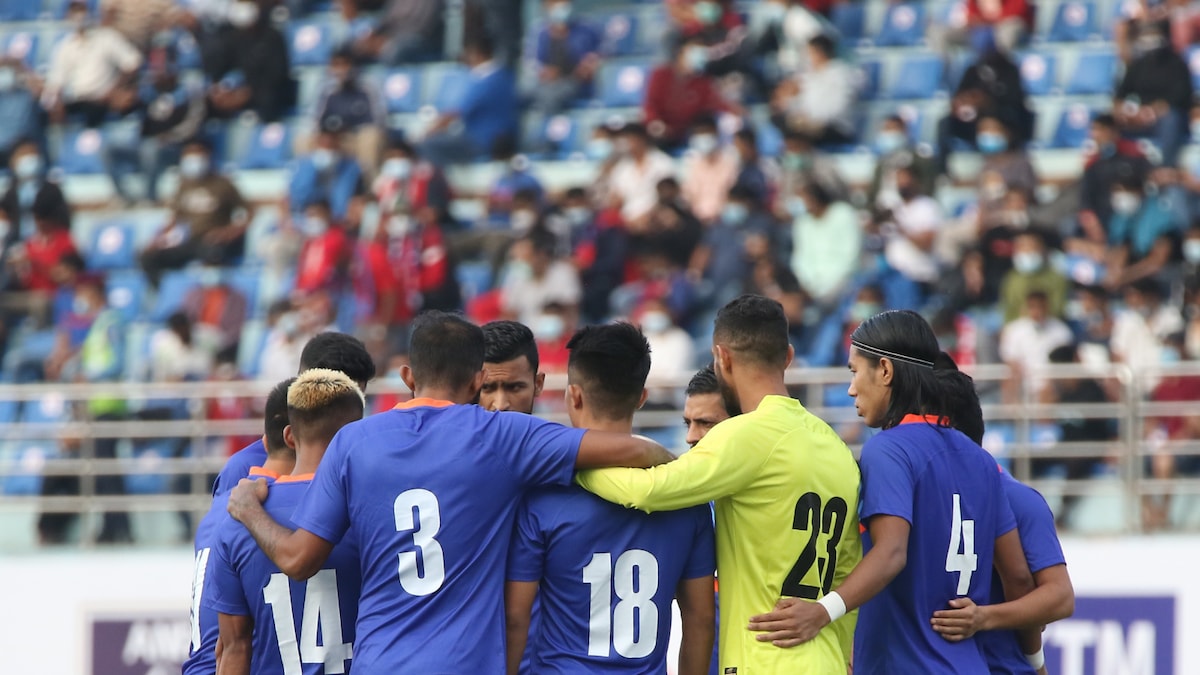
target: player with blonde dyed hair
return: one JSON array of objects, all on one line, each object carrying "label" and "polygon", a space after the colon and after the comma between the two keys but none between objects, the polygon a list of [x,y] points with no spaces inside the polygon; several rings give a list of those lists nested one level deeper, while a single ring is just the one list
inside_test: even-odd
[{"label": "player with blonde dyed hair", "polygon": [[[203,601],[218,612],[219,632],[218,668],[220,673],[278,675],[314,675],[349,672],[361,579],[357,548],[349,539],[336,546],[321,570],[308,581],[290,581],[259,548],[250,533],[232,518],[221,524],[211,587]],[[362,419],[366,400],[359,386],[342,372],[326,369],[310,369],[299,375],[287,390],[288,425],[284,430],[284,441],[297,452],[293,475],[280,477],[271,488],[264,508],[281,522],[289,519],[309,486],[331,440],[343,426]]]}]

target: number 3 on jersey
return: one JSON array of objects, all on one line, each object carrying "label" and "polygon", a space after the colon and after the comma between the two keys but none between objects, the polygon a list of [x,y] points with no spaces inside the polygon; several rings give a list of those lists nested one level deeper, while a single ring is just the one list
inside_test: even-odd
[{"label": "number 3 on jersey", "polygon": [[[588,565],[583,568],[583,581],[590,586],[589,656],[610,657],[610,647],[623,657],[632,659],[646,657],[653,652],[657,644],[659,612],[653,598],[658,589],[659,568],[657,559],[649,551],[632,549],[621,554],[613,566],[610,553],[594,553]],[[618,599],[615,609],[611,605],[611,597],[614,592]]]},{"label": "number 3 on jersey", "polygon": [[414,550],[401,551],[398,555],[398,567],[399,581],[404,591],[417,596],[429,595],[440,589],[445,580],[444,554],[441,545],[435,538],[440,528],[440,511],[437,497],[430,491],[423,489],[411,489],[399,494],[394,503],[394,515],[397,532],[411,532]]},{"label": "number 3 on jersey", "polygon": [[974,546],[975,520],[962,520],[960,494],[953,494],[953,504],[952,521],[945,568],[947,572],[960,572],[956,594],[963,596],[969,593],[971,578],[977,568],[978,562]]}]

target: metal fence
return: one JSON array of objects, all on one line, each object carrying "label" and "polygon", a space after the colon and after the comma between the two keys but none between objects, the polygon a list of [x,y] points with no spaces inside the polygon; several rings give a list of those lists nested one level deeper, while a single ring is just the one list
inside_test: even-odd
[{"label": "metal fence", "polygon": [[[216,382],[181,384],[64,385],[60,384],[0,385],[0,465],[0,517],[10,514],[68,513],[86,516],[76,538],[83,547],[94,544],[95,531],[85,521],[105,512],[191,513],[193,524],[209,508],[211,479],[224,463],[230,437],[262,434],[261,418],[221,421],[205,420],[208,401],[232,398],[257,403],[249,407],[258,411],[272,382]],[[990,432],[984,444],[1014,475],[1050,495],[1052,505],[1090,498],[1109,500],[1098,530],[1117,532],[1142,531],[1145,500],[1194,499],[1200,517],[1200,478],[1184,474],[1154,479],[1148,469],[1151,456],[1179,458],[1181,469],[1200,454],[1200,433],[1170,439],[1160,430],[1164,422],[1200,415],[1200,401],[1156,402],[1152,398],[1156,384],[1169,378],[1200,378],[1200,361],[1137,373],[1121,363],[1098,367],[1054,366],[1037,373],[1038,380],[1053,388],[1084,378],[1095,380],[1112,398],[1106,403],[1067,404],[1041,402],[1033,382],[1006,382],[1012,375],[1005,366],[984,366],[968,369],[981,393]],[[856,452],[868,434],[845,393],[850,374],[844,369],[792,369],[786,379],[794,396],[839,431]],[[639,429],[678,447],[683,440],[680,406],[685,379],[649,383],[653,388],[669,391],[674,403],[637,415]],[[1106,419],[1114,430],[1111,439],[1070,442],[1059,440],[1054,432],[1066,422]],[[1102,475],[1075,479],[1047,477],[1038,467],[1079,459],[1092,460]],[[566,378],[551,375],[539,404],[539,415],[565,422],[559,403]],[[131,414],[123,419],[89,419],[87,401],[100,397],[124,399]],[[44,495],[41,485],[56,476],[78,476],[77,494]],[[146,419],[139,412],[175,402],[177,419]],[[120,476],[129,490],[97,490],[97,477]],[[370,386],[374,407],[381,397],[406,394],[377,381]],[[117,439],[115,458],[101,458],[95,450],[102,439]],[[1176,529],[1196,526],[1196,518],[1176,517],[1168,526]],[[1000,395],[1007,385],[1016,395]]]}]

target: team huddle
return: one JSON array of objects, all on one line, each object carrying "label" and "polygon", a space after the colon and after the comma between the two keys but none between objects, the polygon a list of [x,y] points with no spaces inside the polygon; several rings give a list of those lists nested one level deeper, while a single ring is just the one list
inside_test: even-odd
[{"label": "team huddle", "polygon": [[678,457],[633,431],[633,416],[645,401],[651,351],[639,329],[625,322],[581,328],[570,341],[565,404],[571,427],[544,421],[530,414],[544,381],[532,332],[513,321],[477,326],[456,315],[431,312],[416,318],[402,378],[414,397],[392,410],[364,417],[364,390],[376,371],[361,342],[329,332],[306,344],[297,377],[276,385],[266,400],[263,439],[232,456],[215,483],[213,507],[198,527],[192,593],[192,645],[183,673],[299,675],[409,672],[435,675],[490,673],[666,673],[673,603],[678,604],[680,675],[808,673],[1042,673],[1041,627],[1073,612],[1074,597],[1051,512],[1039,494],[1004,474],[981,446],[984,422],[973,384],[940,350],[930,326],[915,312],[885,312],[867,320],[850,336],[850,396],[873,434],[858,461],[835,432],[788,394],[784,376],[793,356],[781,305],[761,296],[743,296],[725,306],[714,321],[712,366],[697,373],[687,388],[684,415],[690,449]]}]

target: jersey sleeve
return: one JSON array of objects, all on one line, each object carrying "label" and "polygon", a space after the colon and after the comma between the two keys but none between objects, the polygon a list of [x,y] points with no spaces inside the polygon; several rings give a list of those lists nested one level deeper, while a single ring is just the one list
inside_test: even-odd
[{"label": "jersey sleeve", "polygon": [[348,467],[350,443],[343,432],[339,432],[333,438],[316,472],[313,480],[292,517],[292,521],[296,528],[308,531],[333,544],[338,543],[349,528],[348,485]]},{"label": "jersey sleeve", "polygon": [[540,581],[544,575],[544,562],[546,550],[546,536],[536,509],[537,498],[527,498],[521,506],[516,522],[509,551],[507,570],[507,579],[511,581],[529,582]]},{"label": "jersey sleeve", "polygon": [[862,495],[860,517],[863,522],[876,515],[888,515],[902,518],[913,525],[913,501],[915,489],[915,477],[910,464],[897,445],[883,435],[876,435],[864,445],[860,462],[862,478]]},{"label": "jersey sleeve", "polygon": [[229,533],[222,531],[210,553],[207,572],[205,578],[202,605],[220,613],[237,616],[247,616],[251,614],[238,574],[231,561],[234,559]]},{"label": "jersey sleeve", "polygon": [[1016,488],[1008,491],[1017,519],[1019,535],[1029,568],[1034,573],[1066,562],[1056,530],[1054,516],[1042,495],[1031,487],[1019,483]]},{"label": "jersey sleeve", "polygon": [[[1017,528],[1018,524],[1012,506],[1001,481],[1002,476],[998,470],[994,472],[992,485],[996,499],[996,533],[997,538]],[[988,461],[994,463],[989,454]],[[980,448],[981,452],[987,453]]]},{"label": "jersey sleeve", "polygon": [[735,418],[714,427],[705,438],[693,448],[672,462],[647,469],[606,468],[579,472],[576,479],[581,486],[608,501],[647,512],[675,510],[702,504],[733,494],[748,485],[758,474],[773,450],[749,437],[753,430],[745,419]]},{"label": "jersey sleeve", "polygon": [[504,412],[498,414],[498,422],[504,425],[498,447],[504,458],[505,463],[524,485],[531,487],[570,485],[582,438],[587,430],[571,428],[519,413]]},{"label": "jersey sleeve", "polygon": [[695,527],[691,551],[684,569],[683,579],[691,579],[712,576],[716,567],[715,554],[715,539],[712,513],[710,508],[706,506],[693,507],[690,511]]}]

